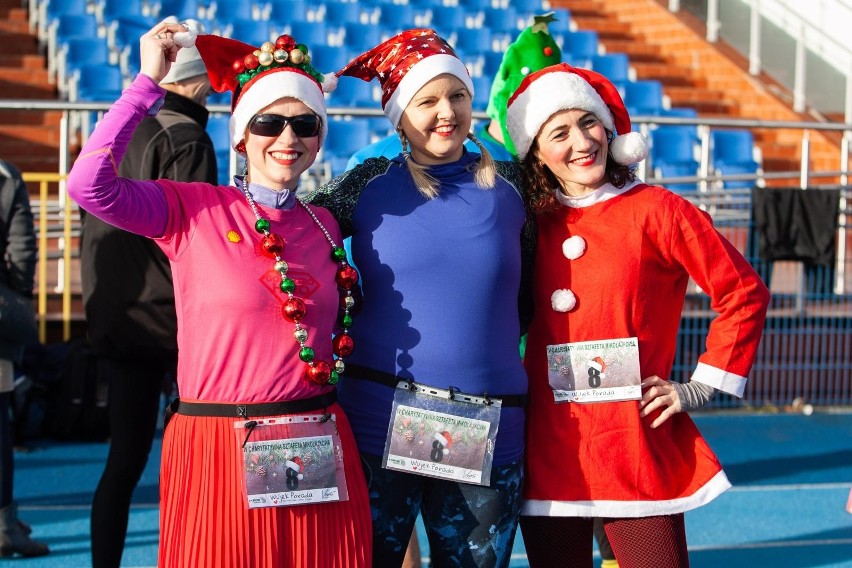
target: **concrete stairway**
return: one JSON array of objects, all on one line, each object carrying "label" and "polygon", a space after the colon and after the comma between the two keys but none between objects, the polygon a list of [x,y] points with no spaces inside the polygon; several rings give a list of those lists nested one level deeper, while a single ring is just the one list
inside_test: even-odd
[{"label": "concrete stairway", "polygon": [[[656,0],[556,0],[553,5],[569,9],[578,28],[596,31],[606,51],[627,53],[639,79],[655,79],[661,81],[673,107],[693,107],[704,117],[720,117],[780,121],[817,121],[812,116],[793,112],[789,100],[784,100],[775,94],[782,91],[768,76],[754,77],[747,73],[747,64],[741,56],[722,42],[711,44],[704,39],[703,24],[684,11],[674,15],[666,8],[667,2]],[[761,148],[765,172],[794,172],[800,169],[801,130],[755,129],[756,144]],[[810,132],[811,171],[835,171],[840,169],[839,137]],[[838,183],[838,177],[812,178],[812,183]],[[797,185],[798,179],[778,181],[769,185]]]},{"label": "concrete stairway", "polygon": [[[37,39],[29,30],[27,10],[21,7],[21,0],[0,0],[0,99],[41,99],[52,100],[58,98],[55,86],[49,83],[45,59],[39,52]],[[60,122],[61,111],[18,111],[0,110],[0,156],[16,164],[21,170],[31,172],[57,172],[59,163]]]}]

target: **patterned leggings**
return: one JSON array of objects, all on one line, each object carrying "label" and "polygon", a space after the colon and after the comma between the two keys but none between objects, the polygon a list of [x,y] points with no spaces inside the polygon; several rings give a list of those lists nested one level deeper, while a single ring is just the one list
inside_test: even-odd
[{"label": "patterned leggings", "polygon": [[362,454],[362,462],[368,487],[373,523],[373,568],[400,568],[418,514],[421,510],[429,542],[432,568],[457,567],[471,568],[476,567],[501,568],[509,565],[521,507],[522,462],[492,467],[490,487],[455,482],[390,470],[381,467],[382,457]]},{"label": "patterned leggings", "polygon": [[[683,514],[635,518],[603,518],[603,525],[620,568],[688,568],[689,564]],[[520,525],[531,568],[556,568],[561,567],[592,568],[592,547],[593,519],[572,517],[525,517],[521,518]]]}]

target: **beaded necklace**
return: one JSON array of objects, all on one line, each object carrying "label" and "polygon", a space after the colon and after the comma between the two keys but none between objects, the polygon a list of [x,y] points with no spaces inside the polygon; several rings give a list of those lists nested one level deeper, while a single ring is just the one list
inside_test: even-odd
[{"label": "beaded necklace", "polygon": [[339,265],[335,277],[341,296],[340,307],[342,314],[339,322],[343,330],[332,338],[333,353],[338,358],[331,364],[322,360],[317,360],[313,349],[307,345],[308,331],[300,324],[306,313],[306,306],[303,300],[294,295],[296,284],[287,274],[289,268],[288,264],[281,256],[285,243],[284,239],[279,235],[270,231],[270,222],[261,215],[244,178],[242,182],[242,190],[256,218],[255,230],[262,235],[260,245],[263,252],[274,260],[274,268],[281,276],[280,290],[289,296],[282,309],[283,318],[295,324],[294,339],[300,344],[299,357],[306,364],[304,379],[320,385],[329,384],[334,385],[338,383],[340,374],[346,369],[343,359],[351,354],[354,348],[354,343],[349,333],[353,319],[350,312],[356,303],[351,291],[358,281],[357,271],[348,263],[345,250],[336,244],[328,231],[309,207],[296,197],[296,203],[305,209],[331,245],[331,259]]}]

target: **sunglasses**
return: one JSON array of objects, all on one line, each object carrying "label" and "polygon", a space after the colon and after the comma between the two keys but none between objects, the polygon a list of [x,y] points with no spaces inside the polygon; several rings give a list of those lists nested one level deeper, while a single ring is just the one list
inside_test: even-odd
[{"label": "sunglasses", "polygon": [[321,129],[321,118],[313,114],[304,114],[291,117],[275,114],[259,114],[252,119],[249,125],[249,132],[254,135],[266,137],[276,137],[280,135],[289,123],[292,128],[294,133],[297,137],[304,138],[317,137]]}]

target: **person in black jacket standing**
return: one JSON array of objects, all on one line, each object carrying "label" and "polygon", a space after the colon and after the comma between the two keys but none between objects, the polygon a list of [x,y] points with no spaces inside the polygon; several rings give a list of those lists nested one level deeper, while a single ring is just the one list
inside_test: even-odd
[{"label": "person in black jacket standing", "polygon": [[[150,239],[120,230],[86,214],[83,221],[81,248],[82,281],[89,339],[98,358],[98,371],[109,383],[110,449],[105,468],[94,495],[91,519],[92,560],[94,568],[116,567],[120,565],[126,535],[132,494],[144,470],[156,431],[161,392],[175,383],[177,350],[177,326],[171,270],[167,258]],[[216,156],[212,142],[205,130],[209,114],[204,105],[211,90],[206,68],[195,47],[181,50],[161,84],[167,91],[163,107],[156,116],[146,118],[136,130],[119,168],[119,175],[142,180],[168,179],[180,181],[202,181],[213,184],[217,182]]]}]

